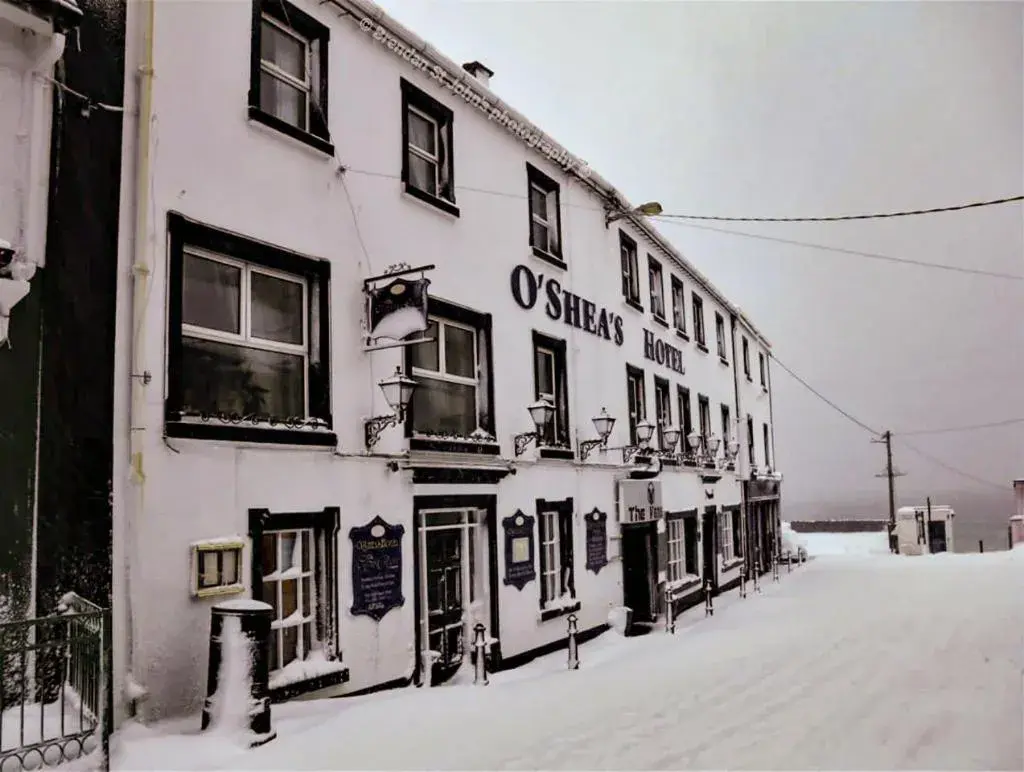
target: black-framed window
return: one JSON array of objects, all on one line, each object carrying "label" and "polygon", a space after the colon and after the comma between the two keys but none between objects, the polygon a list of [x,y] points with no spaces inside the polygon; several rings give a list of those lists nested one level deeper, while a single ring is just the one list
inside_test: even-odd
[{"label": "black-framed window", "polygon": [[693,431],[690,400],[690,393],[688,389],[678,385],[677,392],[678,411],[682,434],[681,441],[685,449],[689,451],[688,438],[689,434]]},{"label": "black-framed window", "polygon": [[700,554],[700,541],[698,537],[698,520],[696,510],[692,510],[684,519],[684,534],[685,570],[687,574],[699,578],[700,570],[699,564]]},{"label": "black-framed window", "polygon": [[679,333],[685,335],[686,331],[685,297],[684,286],[681,280],[673,275],[670,282],[671,288],[673,323],[675,330]]},{"label": "black-framed window", "polygon": [[733,551],[735,559],[743,557],[745,550],[742,535],[742,518],[740,509],[737,506],[730,511],[733,536]]},{"label": "black-framed window", "polygon": [[764,353],[760,352],[758,353],[759,360],[759,366],[760,384],[763,388],[767,389],[766,376],[766,358]]},{"label": "black-framed window", "polygon": [[732,438],[730,409],[728,405],[722,402],[721,407],[721,442],[723,447],[727,447]]},{"label": "black-framed window", "polygon": [[667,562],[666,567],[668,584],[680,583],[686,576],[685,560],[686,547],[685,542],[685,520],[681,517],[666,517],[667,545]]},{"label": "black-framed window", "polygon": [[706,351],[706,340],[704,320],[704,314],[703,299],[695,293],[691,293],[692,297],[692,306],[693,326],[695,338],[698,345]]},{"label": "black-framed window", "polygon": [[491,317],[431,296],[428,300],[428,328],[423,337],[433,340],[406,347],[406,372],[418,384],[412,396],[407,422],[407,435],[454,440],[469,440],[483,433],[493,439],[493,369],[491,341]]},{"label": "black-framed window", "polygon": [[749,342],[745,335],[742,339],[742,355],[744,374],[748,381],[752,381],[750,364],[749,347]]},{"label": "black-framed window", "polygon": [[642,310],[642,305],[640,301],[640,288],[637,246],[636,242],[624,232],[620,230],[620,258],[622,278],[622,293],[627,303],[628,303]]},{"label": "black-framed window", "polygon": [[560,187],[558,183],[535,167],[527,162],[528,200],[530,221],[529,240],[535,255],[564,268],[561,240],[560,205]]},{"label": "black-framed window", "polygon": [[664,287],[663,269],[661,263],[659,262],[650,255],[648,255],[648,268],[650,303],[651,314],[658,320],[664,322],[666,319],[665,310]]},{"label": "black-framed window", "polygon": [[543,611],[569,611],[576,597],[574,559],[573,498],[560,501],[536,500],[540,565],[540,606]]},{"label": "black-framed window", "polygon": [[555,447],[570,448],[569,431],[570,425],[567,388],[566,341],[533,332],[534,372],[534,399],[545,399],[551,402],[555,408],[553,419],[541,444]]},{"label": "black-framed window", "polygon": [[644,370],[627,364],[626,368],[627,380],[627,391],[630,445],[637,445],[637,424],[646,419],[646,400],[645,379]]},{"label": "black-framed window", "polygon": [[[273,609],[269,664],[271,690],[284,689],[296,693],[336,684],[347,680],[348,672],[342,668],[336,603],[338,570],[337,561],[337,536],[340,524],[340,510],[334,506],[317,512],[277,513],[264,509],[249,509],[249,536],[253,544],[251,574],[253,600],[267,602]],[[291,665],[291,670],[302,669],[294,664],[320,656],[337,666],[318,676],[297,681],[284,669]]]},{"label": "black-framed window", "polygon": [[457,217],[460,211],[456,205],[454,177],[454,116],[452,110],[436,100],[405,79],[401,79],[402,109],[402,183],[407,193]]},{"label": "black-framed window", "polygon": [[765,464],[766,468],[771,465],[770,442],[770,435],[768,423],[764,423],[762,427],[764,454]]},{"label": "black-framed window", "polygon": [[333,156],[328,120],[328,63],[329,29],[311,16],[285,0],[253,0],[249,100],[248,117]]},{"label": "black-framed window", "polygon": [[671,426],[672,418],[670,388],[668,381],[654,376],[654,393],[657,429],[658,448],[666,450],[664,443],[664,430]]},{"label": "black-framed window", "polygon": [[748,414],[747,417],[747,441],[748,459],[751,466],[756,466],[755,449],[755,440],[753,435],[754,431],[754,424],[752,415]]},{"label": "black-framed window", "polygon": [[165,409],[168,435],[198,438],[332,445],[329,364],[329,262],[310,258],[205,225],[171,212],[168,217],[169,253],[168,326],[168,382]]},{"label": "black-framed window", "polygon": [[726,336],[724,318],[719,312],[715,312],[716,337],[717,341],[717,348],[718,354],[721,360],[727,362],[728,360],[727,351]]},{"label": "black-framed window", "polygon": [[729,511],[722,510],[719,514],[718,518],[719,536],[719,549],[723,562],[727,562],[733,560],[735,556],[734,549],[734,532],[732,515]]},{"label": "black-framed window", "polygon": [[709,398],[704,395],[698,395],[698,413],[701,441],[701,450],[707,453],[707,441],[711,434],[711,422]]}]

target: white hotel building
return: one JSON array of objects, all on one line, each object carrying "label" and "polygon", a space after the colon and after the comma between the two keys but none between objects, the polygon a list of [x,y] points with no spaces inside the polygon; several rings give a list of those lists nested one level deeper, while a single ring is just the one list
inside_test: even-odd
[{"label": "white hotel building", "polygon": [[[774,471],[768,343],[753,325],[608,184],[491,93],[483,66],[458,66],[364,0],[247,0],[232,2],[129,3],[127,69],[144,74],[126,95],[116,411],[114,505],[115,672],[121,680],[118,709],[153,718],[196,710],[204,698],[211,606],[231,596],[262,600],[274,607],[270,661],[273,696],[348,694],[386,686],[443,682],[469,659],[471,628],[484,624],[493,668],[507,668],[565,644],[570,614],[584,637],[605,630],[611,609],[626,605],[637,629],[738,582],[742,564],[764,570],[774,549],[780,478]],[[398,370],[416,383],[408,408],[379,385]],[[412,304],[386,314],[425,289],[429,326]],[[149,694],[133,707],[128,696],[139,693],[126,674]]]}]

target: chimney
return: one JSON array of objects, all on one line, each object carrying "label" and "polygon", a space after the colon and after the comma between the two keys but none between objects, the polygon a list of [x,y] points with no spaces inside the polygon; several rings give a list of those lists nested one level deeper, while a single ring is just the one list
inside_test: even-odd
[{"label": "chimney", "polygon": [[489,86],[489,80],[495,73],[478,61],[471,61],[473,62],[464,63],[462,67],[485,86]]}]

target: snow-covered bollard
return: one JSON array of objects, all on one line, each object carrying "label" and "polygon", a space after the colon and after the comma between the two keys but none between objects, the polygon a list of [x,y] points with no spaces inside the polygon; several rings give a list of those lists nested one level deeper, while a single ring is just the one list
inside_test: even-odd
[{"label": "snow-covered bollard", "polygon": [[212,607],[208,671],[207,695],[202,713],[201,730],[212,726],[220,732],[245,734],[249,747],[261,745],[275,738],[277,732],[272,728],[269,692],[269,642],[273,609],[269,604],[245,599],[236,599],[219,603]]},{"label": "snow-covered bollard", "polygon": [[746,598],[747,596],[746,584],[747,578],[747,568],[745,563],[740,566],[740,579],[739,594],[740,598]]},{"label": "snow-covered bollard", "polygon": [[674,606],[670,592],[666,589],[665,595],[666,609],[666,631],[671,634],[675,634],[675,619]]},{"label": "snow-covered bollard", "polygon": [[567,624],[568,628],[567,632],[568,638],[567,642],[568,656],[568,670],[579,670],[578,642],[577,637],[578,630],[577,625],[578,619],[575,614],[570,614],[567,618]]},{"label": "snow-covered bollard", "polygon": [[791,553],[787,553],[787,573],[791,573],[792,569],[792,553],[790,552]]},{"label": "snow-covered bollard", "polygon": [[486,661],[486,652],[488,645],[485,626],[482,622],[478,622],[474,627],[474,639],[475,659],[474,684],[482,686],[489,684]]},{"label": "snow-covered bollard", "polygon": [[772,582],[780,582],[779,568],[778,557],[774,552],[772,555]]},{"label": "snow-covered bollard", "polygon": [[706,616],[711,616],[714,612],[713,606],[712,589],[713,586],[711,581],[707,580],[704,585],[705,599],[705,612]]}]

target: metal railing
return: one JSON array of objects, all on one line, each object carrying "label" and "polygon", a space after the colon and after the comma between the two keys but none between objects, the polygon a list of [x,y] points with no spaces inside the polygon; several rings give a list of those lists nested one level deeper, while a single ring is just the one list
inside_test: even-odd
[{"label": "metal railing", "polygon": [[112,718],[110,612],[70,592],[62,598],[55,615],[0,624],[0,771],[12,772],[50,767],[98,752],[95,766],[104,772],[109,771],[109,742]]}]

